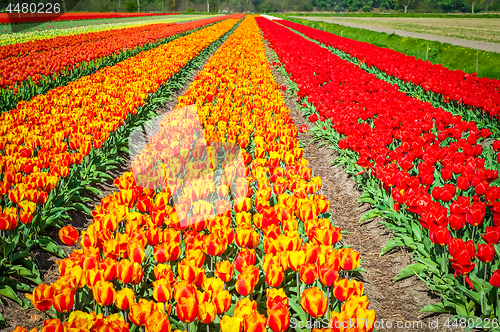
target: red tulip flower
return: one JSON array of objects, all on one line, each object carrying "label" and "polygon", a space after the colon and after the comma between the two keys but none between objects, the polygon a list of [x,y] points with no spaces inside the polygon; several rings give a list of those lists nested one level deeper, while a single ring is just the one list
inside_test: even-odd
[{"label": "red tulip flower", "polygon": [[498,270],[495,270],[492,276],[489,281],[489,282],[492,286],[496,288],[500,288],[500,269],[496,269]]},{"label": "red tulip flower", "polygon": [[486,263],[493,261],[495,254],[495,250],[493,245],[483,244],[479,244],[477,248],[477,252],[476,256],[481,262]]},{"label": "red tulip flower", "polygon": [[449,242],[451,238],[451,235],[449,231],[446,226],[434,226],[429,229],[429,237],[432,242],[433,243],[442,246],[448,245]]},{"label": "red tulip flower", "polygon": [[485,242],[489,244],[490,245],[496,245],[500,240],[500,227],[496,227],[490,226],[485,228],[487,229],[486,230],[484,236],[481,236]]}]

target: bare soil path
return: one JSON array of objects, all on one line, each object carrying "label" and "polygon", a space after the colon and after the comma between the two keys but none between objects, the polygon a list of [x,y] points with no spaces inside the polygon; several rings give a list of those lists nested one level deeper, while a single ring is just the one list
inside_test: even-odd
[{"label": "bare soil path", "polygon": [[[421,25],[420,31],[429,31],[427,33],[408,31],[387,27],[387,23],[382,24],[371,21],[365,21],[358,19],[352,20],[351,18],[331,17],[313,17],[291,16],[295,18],[304,19],[315,21],[321,21],[329,23],[333,23],[355,28],[360,28],[378,32],[388,33],[389,34],[393,33],[403,37],[408,37],[440,42],[458,46],[471,48],[486,51],[500,53],[500,35],[499,30],[495,32],[495,36],[493,40],[498,42],[490,42],[451,37],[444,35],[437,35],[440,33],[445,34],[448,29],[442,29],[434,25]],[[453,19],[440,19],[450,22],[450,30],[454,26],[456,32],[460,25],[457,21],[456,23],[451,22]],[[410,25],[411,30],[415,30],[416,28]],[[410,17],[404,21],[406,22],[410,22]],[[432,19],[422,19],[427,21]],[[480,19],[484,21],[489,19]],[[499,22],[500,20],[496,20],[494,21]]]}]

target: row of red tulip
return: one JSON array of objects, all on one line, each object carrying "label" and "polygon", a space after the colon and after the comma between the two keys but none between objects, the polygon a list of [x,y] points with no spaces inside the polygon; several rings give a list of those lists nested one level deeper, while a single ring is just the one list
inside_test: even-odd
[{"label": "row of red tulip", "polygon": [[20,13],[17,12],[13,13],[0,13],[0,24],[9,23],[36,22],[40,22],[56,20],[56,21],[73,20],[77,20],[104,19],[120,18],[133,17],[158,16],[169,15],[178,15],[178,13],[106,13],[82,12],[58,14],[44,13]]},{"label": "row of red tulip", "polygon": [[356,58],[361,62],[369,66],[373,66],[397,78],[422,86],[425,91],[431,91],[435,93],[442,94],[445,100],[454,100],[467,105],[483,109],[489,114],[496,117],[500,114],[500,80],[478,77],[474,74],[468,74],[460,70],[451,70],[439,64],[433,64],[429,61],[425,61],[390,49],[376,46],[372,44],[353,40],[320,30],[284,20],[279,23],[302,33],[311,38],[338,49]]},{"label": "row of red tulip", "polygon": [[[0,58],[0,88],[13,88],[18,84],[30,79],[37,85],[43,76],[54,75],[67,70],[71,71],[79,68],[81,63],[117,54],[124,50],[129,50],[197,28],[227,18],[223,16],[201,20],[177,24],[152,24],[147,26],[106,31],[89,34],[74,35],[33,42],[2,46],[1,50],[5,50],[6,57]],[[26,53],[21,56],[10,56],[20,49]]]},{"label": "row of red tulip", "polygon": [[[356,321],[357,331],[372,331],[376,313],[367,308],[369,303],[363,293],[363,283],[338,276],[359,266],[359,253],[339,246],[340,232],[325,215],[329,203],[319,193],[321,180],[313,176],[296,138],[298,133],[267,62],[264,45],[254,18],[246,18],[209,61],[172,112],[160,123],[160,132],[149,140],[151,144],[136,157],[131,170],[114,181],[120,190],[103,199],[93,212],[93,222],[81,236],[81,250],[76,250],[59,264],[60,277],[52,286],[40,285],[30,297],[35,308],[45,311],[53,307],[59,313],[72,313],[63,323],[58,319],[45,321],[42,331],[89,326],[96,330],[128,331],[127,317],[134,325],[145,327],[146,331],[171,331],[174,326],[183,328],[182,323],[197,322],[213,329],[215,324],[222,331],[285,331],[290,327],[291,314],[301,310],[314,318],[323,317],[331,307],[340,308],[328,317],[336,331],[347,331],[345,322]],[[83,293],[89,294],[95,303],[114,313],[106,318],[101,314],[72,311],[76,298]],[[77,243],[78,233],[68,226],[60,231],[61,240],[70,245]],[[257,297],[265,301],[265,307],[249,298]],[[138,187],[137,181],[146,186],[154,185],[156,189]],[[300,295],[300,285],[310,285]],[[270,288],[263,295],[264,281]],[[166,188],[158,188],[161,178]],[[289,284],[298,286],[293,293]],[[319,287],[327,289],[326,296]],[[336,299],[336,307],[330,299]]]},{"label": "row of red tulip", "polygon": [[[482,261],[485,275],[495,287],[499,286],[500,271],[492,271],[498,263],[494,248],[500,239],[500,188],[492,184],[498,177],[498,166],[491,147],[481,144],[491,135],[487,129],[479,130],[474,122],[467,122],[443,110],[399,92],[397,87],[381,80],[333,54],[326,49],[269,20],[258,18],[258,23],[270,45],[275,51],[285,70],[298,85],[298,97],[305,97],[319,111],[308,118],[311,122],[324,121],[321,125],[326,137],[337,142],[338,147],[356,152],[358,168],[363,169],[358,175],[366,172],[380,181],[378,185],[393,197],[395,210],[403,209],[418,217],[418,221],[429,237],[439,256],[445,247],[444,272],[450,263],[456,277],[460,274],[474,288],[467,275],[473,271],[476,276],[480,266],[476,260]],[[492,149],[497,151],[500,142],[495,142]]]},{"label": "row of red tulip", "polygon": [[35,53],[47,51],[55,51],[55,50],[70,46],[80,46],[85,43],[96,42],[103,40],[116,38],[120,33],[127,34],[133,34],[139,32],[149,31],[155,27],[160,27],[164,29],[168,25],[158,24],[150,24],[136,27],[132,27],[126,28],[105,30],[92,32],[86,32],[77,34],[62,36],[57,36],[53,38],[45,39],[36,39],[20,43],[8,44],[0,46],[0,59],[4,59],[8,57],[20,57]]},{"label": "row of red tulip", "polygon": [[[111,133],[121,126],[130,114],[137,114],[137,108],[143,105],[149,93],[154,92],[201,51],[226,33],[237,23],[238,19],[229,19],[128,59],[114,66],[105,68],[92,75],[84,77],[63,87],[56,88],[27,102],[20,102],[17,109],[0,114],[0,171],[3,171],[0,186],[0,194],[9,200],[0,213],[0,230],[14,230],[19,222],[26,224],[31,222],[38,205],[46,203],[49,195],[60,179],[67,176],[71,165],[80,164],[85,156],[89,155],[92,148],[99,149],[108,138]],[[207,21],[196,23],[201,26]]]}]

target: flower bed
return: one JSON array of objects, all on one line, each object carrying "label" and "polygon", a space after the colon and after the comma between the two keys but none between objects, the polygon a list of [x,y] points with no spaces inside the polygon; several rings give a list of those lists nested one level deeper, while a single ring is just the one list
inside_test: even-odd
[{"label": "flower bed", "polygon": [[485,111],[491,116],[497,117],[500,110],[500,80],[477,77],[473,74],[468,74],[460,70],[451,70],[440,65],[421,60],[390,49],[379,47],[372,44],[357,41],[288,21],[282,19],[281,24],[299,31],[309,37],[347,53],[369,66],[373,66],[397,78],[422,86],[425,90],[440,94],[447,100],[454,100],[467,105],[479,108]]},{"label": "flower bed", "polygon": [[33,85],[37,85],[43,76],[52,76],[63,71],[65,75],[70,75],[73,70],[79,67],[80,63],[106,57],[110,55],[118,55],[121,51],[131,50],[140,46],[158,41],[221,19],[217,18],[181,24],[155,24],[132,28],[128,28],[99,32],[53,38],[48,40],[42,40],[10,45],[0,46],[0,64],[2,80],[0,80],[0,88],[11,88],[29,78]]},{"label": "flower bed", "polygon": [[[41,284],[39,269],[29,258],[31,250],[35,247],[40,247],[56,255],[64,256],[64,252],[48,236],[43,236],[46,228],[50,226],[63,226],[68,218],[67,211],[77,209],[89,210],[83,203],[88,201],[89,197],[82,197],[82,193],[89,191],[99,194],[99,190],[90,186],[110,176],[104,173],[120,161],[117,153],[133,128],[156,114],[155,109],[164,99],[171,96],[171,90],[178,89],[186,73],[199,64],[198,55],[219,42],[221,36],[227,33],[239,20],[230,19],[158,48],[99,72],[83,85],[78,81],[69,86],[50,93],[39,103],[47,113],[41,113],[35,106],[35,102],[25,103],[24,108],[2,115],[6,120],[15,121],[20,111],[26,120],[22,139],[3,146],[12,147],[0,161],[3,171],[0,228],[3,234],[0,239],[2,247],[6,248],[5,259],[1,262],[3,275],[15,275]],[[101,113],[84,113],[80,106],[62,105],[57,102],[57,93],[74,94],[86,98],[83,103],[90,112],[98,108]],[[113,87],[117,73],[122,81],[119,91]],[[17,150],[30,147],[30,156],[21,156]],[[98,93],[94,99],[80,95],[81,91]],[[41,165],[32,164],[33,169],[16,169],[21,166],[42,161]],[[53,137],[46,140],[44,136],[32,137],[26,133],[38,133]],[[110,103],[105,108],[93,107],[92,102],[96,104]],[[16,139],[11,133],[7,133],[3,139]],[[23,304],[12,291],[11,298]],[[124,96],[132,96],[125,106]],[[39,118],[47,119],[47,124],[39,122]],[[151,60],[169,59],[164,63]],[[43,142],[44,146],[36,146],[37,142]],[[18,227],[19,220],[23,223],[23,227]],[[72,123],[71,117],[75,117],[76,122]],[[20,123],[16,128],[24,128]],[[58,116],[64,117],[62,123]],[[76,87],[80,90],[71,90]]]},{"label": "flower bed", "polygon": [[96,19],[119,18],[135,17],[154,16],[179,15],[179,13],[90,13],[81,12],[77,13],[52,14],[38,13],[16,13],[10,14],[4,13],[0,13],[0,24],[11,23],[36,22],[68,20]]},{"label": "flower bed", "polygon": [[[169,26],[163,31],[157,29],[155,39],[147,36],[151,31],[137,34],[135,40],[125,40],[121,37],[116,37],[123,43],[115,45],[112,39],[107,42],[111,44],[104,47],[104,53],[98,50],[94,50],[90,53],[78,49],[75,54],[79,54],[79,62],[72,58],[66,58],[57,53],[62,50],[46,53],[47,58],[44,64],[36,70],[44,70],[34,76],[26,76],[31,69],[22,68],[25,71],[9,71],[16,74],[10,77],[21,80],[20,82],[8,81],[11,86],[0,91],[0,112],[8,111],[16,107],[19,101],[29,100],[35,96],[46,92],[57,87],[63,86],[86,75],[92,75],[100,69],[111,66],[140,53],[157,47],[203,27],[225,19],[230,16],[220,16],[218,17]],[[44,55],[44,51],[40,54],[27,55],[30,61],[39,64],[35,57]],[[18,58],[11,57],[3,60],[10,63]],[[60,64],[55,63],[56,58],[61,60]],[[144,39],[142,41],[139,35],[143,35]],[[15,63],[16,68],[21,64]],[[56,53],[55,58],[50,57]],[[3,80],[3,85],[7,82]]]},{"label": "flower bed", "polygon": [[453,312],[466,319],[477,316],[484,318],[471,323],[476,327],[484,325],[487,319],[498,316],[499,261],[494,247],[500,241],[498,222],[499,215],[498,166],[495,155],[499,147],[496,141],[492,147],[483,147],[482,143],[491,135],[487,129],[479,130],[474,122],[467,122],[427,103],[399,92],[396,86],[383,81],[334,55],[329,51],[281,26],[263,18],[257,18],[258,23],[270,45],[275,51],[290,79],[297,83],[297,96],[304,99],[304,111],[312,122],[318,123],[313,132],[315,137],[332,142],[341,156],[337,161],[346,165],[347,169],[366,190],[361,200],[377,207],[362,217],[361,222],[380,215],[392,221],[384,224],[395,232],[396,238],[388,243],[382,254],[397,246],[407,246],[414,250],[414,259],[418,262],[404,269],[396,279],[418,274],[430,285],[431,289],[441,293],[445,302],[427,306],[423,310],[441,312]]},{"label": "flower bed", "polygon": [[[171,113],[161,122],[159,134],[149,139],[149,147],[136,157],[131,170],[114,181],[120,190],[103,199],[93,212],[94,222],[81,236],[82,248],[60,263],[60,278],[53,285],[40,285],[31,296],[32,304],[40,311],[54,310],[60,318],[45,321],[43,331],[63,325],[68,328],[84,323],[94,329],[110,327],[119,331],[127,331],[134,326],[144,326],[147,331],[185,330],[186,325],[198,330],[245,331],[265,330],[267,325],[274,332],[287,330],[291,324],[308,324],[310,316],[320,320],[326,315],[326,322],[338,326],[355,319],[359,331],[372,331],[376,315],[368,306],[362,283],[348,278],[359,270],[359,254],[338,244],[341,234],[329,218],[327,200],[317,193],[322,181],[313,176],[296,138],[298,131],[289,115],[280,90],[272,76],[258,28],[253,17],[248,17],[213,56]],[[66,229],[61,234],[63,240],[73,245],[79,237]],[[186,186],[190,181],[198,182],[195,186]],[[158,188],[162,178],[166,185]]]}]

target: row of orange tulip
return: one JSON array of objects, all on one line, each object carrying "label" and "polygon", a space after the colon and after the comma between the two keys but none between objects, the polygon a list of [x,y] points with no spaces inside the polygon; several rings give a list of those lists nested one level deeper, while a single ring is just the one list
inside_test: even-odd
[{"label": "row of orange tulip", "polygon": [[[179,102],[177,109],[160,124],[160,131],[134,161],[131,170],[114,181],[120,190],[103,199],[93,212],[94,221],[81,236],[81,250],[76,250],[59,264],[60,278],[52,285],[40,285],[30,297],[35,308],[44,312],[52,307],[59,313],[71,313],[63,323],[57,319],[45,321],[42,331],[85,328],[98,331],[128,331],[127,317],[136,326],[145,326],[146,331],[171,331],[173,326],[196,321],[211,328],[216,321],[222,331],[285,331],[290,327],[292,313],[298,314],[300,310],[315,318],[323,317],[331,306],[331,298],[342,304],[330,316],[333,331],[350,331],[343,322],[353,320],[357,322],[356,331],[372,331],[375,315],[363,293],[363,283],[338,276],[344,271],[351,271],[359,266],[359,253],[339,246],[340,232],[327,217],[328,201],[320,194],[321,180],[313,175],[297,141],[297,130],[284,103],[280,88],[273,79],[258,28],[253,17],[248,16],[213,56]],[[92,294],[95,303],[115,313],[106,317],[102,313],[74,311],[84,306],[74,300],[83,294]],[[257,285],[265,282],[270,286],[265,295],[267,317],[258,311],[258,303],[249,297],[258,296]],[[80,237],[70,226],[61,230],[60,237],[66,244],[75,244]],[[292,307],[298,300],[291,291],[289,276],[298,278],[296,290],[301,309]],[[300,285],[308,285],[303,293],[299,294]],[[320,287],[328,290],[326,295]]]},{"label": "row of orange tulip", "polygon": [[92,148],[100,148],[109,135],[119,127],[129,115],[137,113],[137,108],[143,105],[149,93],[154,92],[201,51],[231,29],[239,19],[229,19],[128,59],[114,66],[105,68],[92,75],[84,77],[63,87],[56,88],[43,95],[37,96],[30,101],[20,102],[17,109],[0,114],[0,175],[3,175],[0,182],[0,198],[8,198],[7,203],[0,212],[0,230],[14,230],[19,222],[30,223],[38,205],[44,204],[60,179],[67,176],[71,165],[81,163],[84,157],[88,155]]},{"label": "row of orange tulip", "polygon": [[[21,86],[31,80],[34,85],[42,84],[47,76],[54,77],[61,75],[69,75],[82,66],[88,66],[89,61],[94,61],[118,54],[124,50],[130,50],[200,27],[205,24],[220,20],[220,17],[178,24],[172,23],[160,23],[143,26],[75,35],[58,37],[46,40],[1,46],[0,53],[5,49],[9,54],[14,52],[15,56],[0,58],[0,89],[10,88],[16,93]],[[16,53],[24,43],[25,54]],[[33,51],[26,51],[33,46]],[[63,41],[63,46],[57,45]],[[38,49],[42,45],[43,49]]]}]

